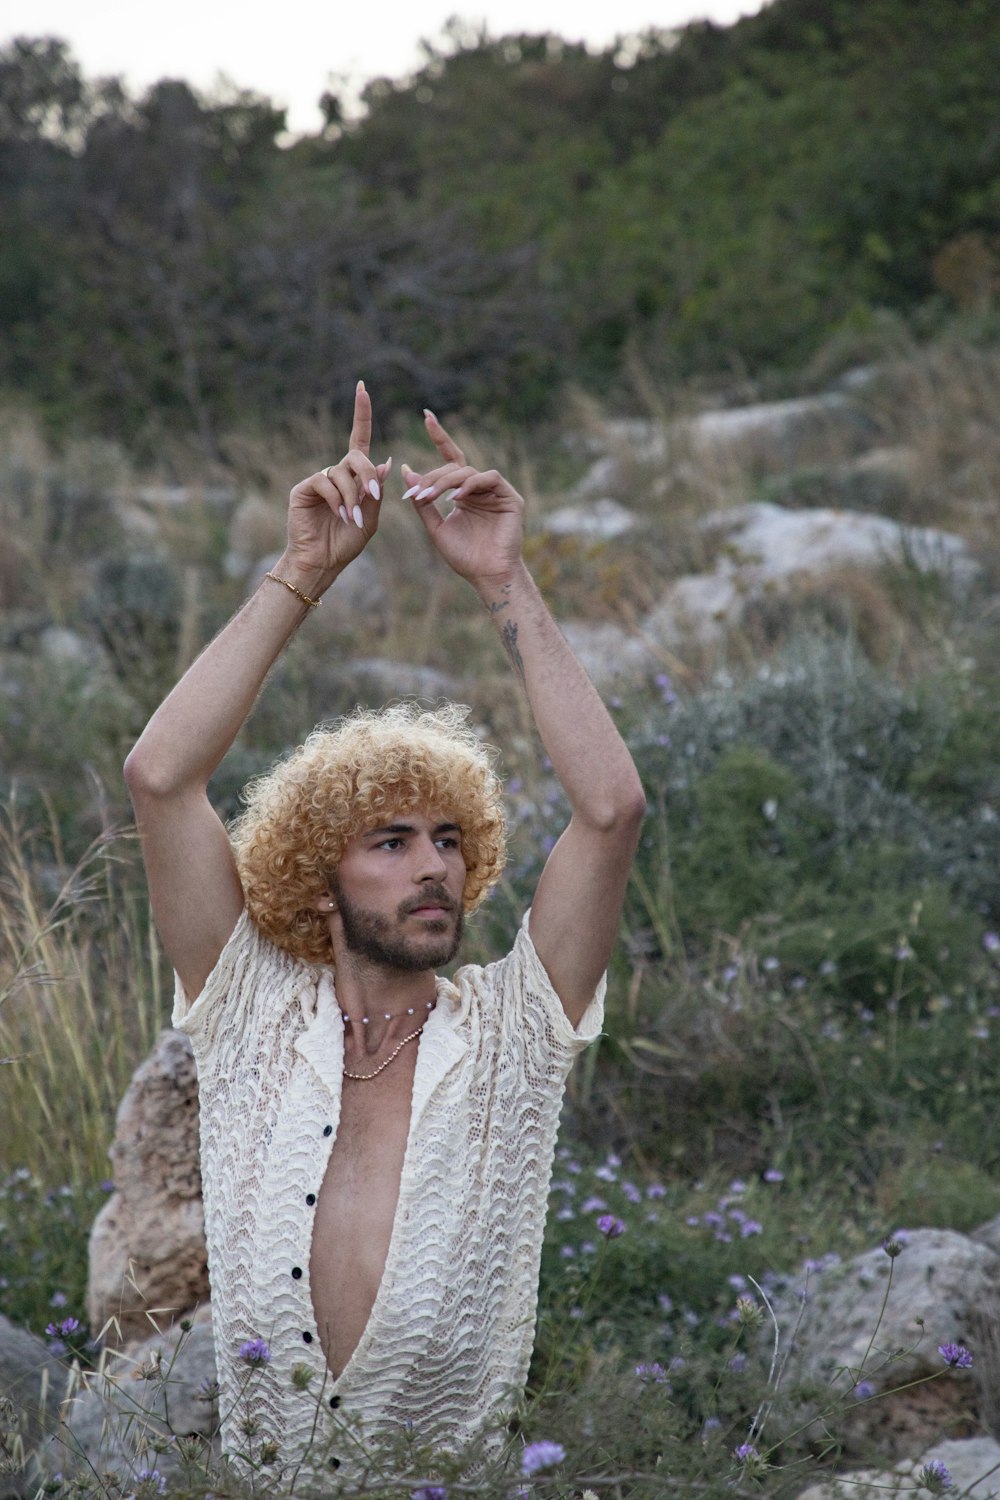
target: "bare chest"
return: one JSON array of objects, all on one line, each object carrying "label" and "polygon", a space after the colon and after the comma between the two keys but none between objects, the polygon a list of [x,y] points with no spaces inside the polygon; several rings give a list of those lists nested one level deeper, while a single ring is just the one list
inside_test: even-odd
[{"label": "bare chest", "polygon": [[415,1053],[411,1053],[398,1073],[386,1069],[386,1075],[365,1083],[345,1079],[337,1136],[317,1199],[310,1264],[310,1280],[317,1327],[329,1368],[336,1378],[342,1372],[364,1332],[381,1284],[394,1223],[410,1121]]}]

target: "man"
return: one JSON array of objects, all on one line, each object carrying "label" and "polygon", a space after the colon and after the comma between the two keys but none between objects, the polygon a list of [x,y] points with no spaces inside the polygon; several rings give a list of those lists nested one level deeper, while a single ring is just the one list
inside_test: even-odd
[{"label": "man", "polygon": [[500,788],[489,757],[454,708],[425,714],[405,705],[316,732],[290,759],[253,785],[231,841],[207,799],[206,785],[249,713],[270,666],[318,600],[374,536],[388,467],[370,460],[371,403],[359,382],[350,450],[343,459],[291,491],[286,549],[279,563],[158,709],[126,762],[156,921],[179,980],[174,1022],[190,1033],[199,1069],[206,1227],[225,1450],[290,1481],[301,1464],[331,1463],[345,1474],[364,1465],[367,1442],[403,1431],[459,1450],[501,1420],[523,1390],[531,1349],[545,1203],[563,1087],[575,1054],[600,1031],[604,980],[645,802],[630,756],[594,689],[556,628],[522,561],[522,499],[497,472],[476,472],[430,412],[425,424],[443,462],[424,475],[404,468],[408,498],[438,554],[473,586],[498,630],[572,810],[570,823],[550,854],[512,953],[487,969],[466,965],[451,983],[434,973],[456,953],[463,918],[497,879],[504,859]]}]

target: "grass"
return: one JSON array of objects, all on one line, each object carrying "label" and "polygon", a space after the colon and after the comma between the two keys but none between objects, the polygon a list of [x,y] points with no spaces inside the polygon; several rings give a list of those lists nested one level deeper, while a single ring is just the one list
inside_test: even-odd
[{"label": "grass", "polygon": [[[898,1226],[969,1230],[1000,1212],[1000,1166],[992,1126],[1000,1041],[1000,763],[989,519],[980,502],[1000,487],[1000,460],[988,428],[997,355],[944,345],[904,351],[859,398],[882,444],[915,454],[892,504],[903,518],[956,526],[985,560],[987,585],[963,600],[907,568],[803,591],[701,657],[696,652],[613,708],[643,773],[651,805],[612,970],[606,1035],[571,1076],[543,1259],[539,1331],[522,1431],[559,1444],[566,1458],[525,1481],[532,1496],[798,1494],[836,1453],[793,1454],[754,1422],[768,1387],[767,1329],[738,1323],[735,1294],[797,1275],[804,1261],[855,1255]],[[8,697],[0,827],[0,1312],[33,1332],[83,1313],[88,1228],[104,1196],[115,1109],[167,1015],[166,974],[149,918],[118,767],[149,706],[240,599],[222,564],[235,539],[211,505],[145,511],[159,531],[158,555],[137,559],[135,541],[84,534],[85,568],[74,555],[72,509],[131,494],[137,482],[121,454],[47,449],[24,412],[7,418],[0,488],[0,574],[23,640],[0,653]],[[419,661],[469,680],[475,715],[505,748],[512,838],[508,875],[470,929],[468,957],[490,958],[507,942],[567,811],[490,635],[456,582],[415,567],[411,520],[387,501],[379,542],[386,610],[378,627],[339,616],[341,652]],[[654,532],[597,548],[529,542],[558,614],[627,620],[648,606],[660,578],[699,562],[696,521],[705,510],[763,493],[781,474],[758,453],[698,474],[680,464],[666,488],[651,462],[625,464],[625,504],[637,498]],[[239,786],[314,719],[350,706],[352,688],[304,631],[285,658],[214,786],[221,808],[234,811]],[[332,435],[313,428],[265,441],[232,437],[228,482],[245,500],[239,527],[269,545],[300,453],[329,454]],[[528,449],[509,439],[504,458],[544,512],[584,450]],[[372,1475],[365,1494],[408,1495],[432,1472],[452,1493],[510,1494],[509,1481],[467,1490],[443,1460],[399,1450],[384,1461],[407,1482]],[[169,1482],[178,1495],[231,1492],[194,1449]],[[71,627],[93,655],[56,663],[32,647],[45,623]],[[651,413],[690,411],[691,396],[648,391]],[[734,1468],[733,1450],[750,1441],[770,1466]],[[603,1240],[595,1220],[606,1211],[626,1223],[621,1237]],[[83,1365],[100,1360],[85,1326],[74,1338]],[[181,453],[153,480],[193,478]],[[393,433],[392,446],[414,455],[420,432]],[[158,1493],[159,1480],[132,1477],[135,1495]],[[593,433],[604,419],[590,409],[577,419]],[[118,1493],[92,1474],[88,1494]],[[268,1493],[266,1464],[253,1488]]]}]

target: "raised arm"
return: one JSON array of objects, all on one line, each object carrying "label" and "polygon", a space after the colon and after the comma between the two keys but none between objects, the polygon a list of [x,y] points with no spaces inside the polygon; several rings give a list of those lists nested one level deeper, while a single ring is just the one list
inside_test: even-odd
[{"label": "raised arm", "polygon": [[[462,453],[430,413],[426,427],[445,464],[421,476],[403,466],[408,494],[435,546],[451,567],[473,585],[497,629],[513,668],[524,687],[543,744],[571,805],[571,821],[547,859],[532,905],[530,929],[533,942],[572,1023],[578,1023],[611,954],[646,799],[635,766],[602,701],[553,620],[523,561],[523,500],[496,471],[478,472],[465,464]],[[443,516],[434,502],[453,490],[451,511]]]},{"label": "raised arm", "polygon": [[250,713],[266,675],[306,615],[376,531],[382,486],[390,464],[375,465],[369,457],[372,403],[359,382],[349,451],[341,462],[297,484],[290,494],[287,547],[269,577],[194,663],[153,716],[125,762],[125,775],[139,827],[154,917],[168,955],[190,998],[199,992],[225,944],[242,909],[243,895],[226,831],[207,798],[207,784]]}]

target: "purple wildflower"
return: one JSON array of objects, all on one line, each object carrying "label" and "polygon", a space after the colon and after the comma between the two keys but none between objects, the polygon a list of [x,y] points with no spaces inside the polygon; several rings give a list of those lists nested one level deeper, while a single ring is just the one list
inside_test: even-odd
[{"label": "purple wildflower", "polygon": [[875,1395],[875,1387],[870,1381],[861,1381],[856,1384],[853,1389],[853,1394],[856,1400],[860,1402],[870,1399]]},{"label": "purple wildflower", "polygon": [[993,931],[989,931],[984,934],[982,938],[982,946],[987,953],[994,954],[1000,952],[1000,934]]},{"label": "purple wildflower", "polygon": [[58,1324],[52,1323],[48,1324],[45,1331],[50,1338],[65,1338],[80,1329],[80,1321],[70,1316]]},{"label": "purple wildflower", "polygon": [[764,1171],[763,1176],[763,1180],[768,1183],[781,1183],[784,1179],[784,1174],[779,1170],[775,1168],[769,1168]]},{"label": "purple wildflower", "polygon": [[599,1196],[595,1195],[586,1199],[580,1206],[580,1212],[585,1213],[589,1213],[598,1212],[607,1208],[606,1201]]},{"label": "purple wildflower", "polygon": [[521,1457],[521,1470],[524,1477],[529,1477],[542,1470],[560,1463],[565,1459],[565,1450],[561,1444],[547,1440],[540,1440],[526,1445]]},{"label": "purple wildflower", "polygon": [[744,1443],[737,1447],[734,1451],[734,1456],[740,1464],[745,1464],[751,1460],[759,1457],[758,1451],[752,1444]]},{"label": "purple wildflower", "polygon": [[162,1495],[166,1493],[166,1480],[158,1469],[142,1468],[136,1476],[136,1484],[143,1489],[145,1494]]},{"label": "purple wildflower", "polygon": [[57,1291],[52,1296],[50,1300],[50,1305],[54,1307],[59,1308],[66,1306],[68,1299],[67,1295],[61,1291]]},{"label": "purple wildflower", "polygon": [[635,1373],[642,1383],[647,1384],[652,1383],[663,1384],[668,1382],[667,1372],[658,1361],[651,1363],[641,1363],[635,1366]]},{"label": "purple wildflower", "polygon": [[970,1368],[973,1363],[972,1353],[962,1344],[947,1343],[939,1346],[938,1351],[948,1366],[952,1368],[965,1369]]},{"label": "purple wildflower", "polygon": [[658,1183],[652,1183],[647,1188],[646,1192],[649,1199],[663,1199],[666,1195],[666,1190],[664,1186]]},{"label": "purple wildflower", "polygon": [[923,1467],[918,1476],[918,1483],[933,1494],[938,1494],[953,1488],[953,1480],[946,1466],[941,1460],[934,1459],[927,1462]]},{"label": "purple wildflower", "polygon": [[447,1488],[443,1486],[432,1485],[422,1487],[412,1492],[411,1500],[448,1500],[448,1492]]},{"label": "purple wildflower", "polygon": [[623,1193],[630,1203],[635,1204],[641,1202],[642,1196],[640,1190],[632,1183],[627,1181],[621,1184]]},{"label": "purple wildflower", "polygon": [[625,1232],[626,1226],[623,1220],[611,1214],[602,1214],[597,1221],[597,1228],[609,1240],[618,1237]]},{"label": "purple wildflower", "polygon": [[252,1368],[259,1368],[270,1362],[271,1357],[269,1347],[263,1339],[256,1338],[245,1342],[240,1346],[239,1357],[245,1361]]}]

